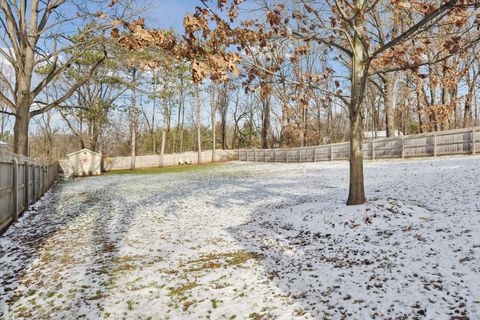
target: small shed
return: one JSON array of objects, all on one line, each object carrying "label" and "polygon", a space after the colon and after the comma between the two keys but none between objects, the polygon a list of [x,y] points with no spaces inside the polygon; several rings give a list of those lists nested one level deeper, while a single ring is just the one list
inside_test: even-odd
[{"label": "small shed", "polygon": [[67,155],[67,165],[71,171],[68,175],[78,176],[82,176],[101,175],[101,167],[102,155],[99,153],[87,149],[83,149],[78,151],[71,153]]},{"label": "small shed", "polygon": [[[365,131],[364,134],[364,138],[366,139],[385,138],[387,137],[387,132],[385,131]],[[403,136],[403,134],[401,131],[395,130],[394,129],[393,134],[394,137]]]}]

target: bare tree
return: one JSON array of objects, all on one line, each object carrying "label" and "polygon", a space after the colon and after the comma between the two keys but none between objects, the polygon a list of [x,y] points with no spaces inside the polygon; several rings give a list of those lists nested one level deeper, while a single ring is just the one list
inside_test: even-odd
[{"label": "bare tree", "polygon": [[216,85],[211,83],[210,88],[210,110],[212,137],[212,162],[216,161],[215,160],[216,152],[216,113],[218,108],[219,98],[219,91]]},{"label": "bare tree", "polygon": [[131,150],[131,160],[130,169],[135,169],[136,163],[136,154],[137,142],[136,144],[137,136],[137,131],[138,127],[137,118],[137,75],[138,71],[137,67],[132,67],[130,71],[131,73],[131,91],[132,97],[131,95],[130,118],[130,128]]},{"label": "bare tree", "polygon": [[[11,1],[3,0],[0,4],[0,26],[6,35],[0,38],[3,43],[0,54],[15,69],[15,83],[7,86],[7,94],[0,92],[0,99],[9,109],[10,114],[15,117],[14,134],[14,151],[23,155],[28,155],[28,131],[30,119],[63,104],[80,86],[88,80],[94,71],[103,61],[105,57],[100,57],[82,77],[62,96],[47,103],[42,95],[47,86],[57,77],[68,69],[82,53],[72,54],[77,46],[99,46],[102,42],[102,33],[110,22],[100,23],[102,19],[109,18],[107,12],[114,9],[107,7],[107,1],[102,8],[102,3],[98,1],[95,11],[104,13],[92,14],[84,10],[90,6],[85,6],[65,0],[39,0]],[[66,35],[65,26],[80,20],[85,26],[74,38]],[[66,7],[67,2],[71,5],[78,5],[69,16],[59,11]],[[34,76],[35,70],[40,67],[47,71],[38,79]],[[4,81],[5,76],[0,74]]]},{"label": "bare tree", "polygon": [[201,135],[201,110],[200,89],[200,85],[196,83],[195,88],[195,121],[197,137],[198,162],[200,165],[201,161],[202,144]]}]

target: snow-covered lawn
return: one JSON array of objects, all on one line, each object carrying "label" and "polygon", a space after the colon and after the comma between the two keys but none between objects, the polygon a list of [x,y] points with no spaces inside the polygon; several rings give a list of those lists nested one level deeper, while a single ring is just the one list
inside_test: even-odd
[{"label": "snow-covered lawn", "polygon": [[345,206],[349,164],[340,162],[309,164],[254,164],[236,163],[196,172],[149,175],[122,175],[95,177],[60,183],[0,238],[0,318],[67,319],[323,319],[480,319],[480,157],[366,162],[366,184],[368,204],[354,208]]}]

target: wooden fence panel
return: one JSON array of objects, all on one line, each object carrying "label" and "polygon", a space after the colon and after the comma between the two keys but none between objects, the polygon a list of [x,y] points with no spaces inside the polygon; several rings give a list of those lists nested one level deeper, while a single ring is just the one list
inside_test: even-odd
[{"label": "wooden fence panel", "polygon": [[476,153],[480,152],[480,128],[473,128],[472,131],[472,154],[476,154]]},{"label": "wooden fence panel", "polygon": [[404,137],[404,151],[405,157],[426,156],[434,156],[435,134],[422,134],[424,135],[408,136]]},{"label": "wooden fence panel", "polygon": [[41,191],[40,176],[41,172],[40,171],[40,167],[38,166],[34,166],[35,170],[35,197],[34,202],[40,198]]},{"label": "wooden fence panel", "polygon": [[366,142],[366,145],[368,145],[368,151],[369,149],[368,157],[366,157],[364,152],[364,157],[367,159],[376,159],[383,158],[381,159],[390,158],[400,158],[402,155],[402,138],[397,137],[395,138],[377,139]]},{"label": "wooden fence panel", "polygon": [[[365,160],[376,159],[401,158],[464,154],[476,154],[480,153],[480,127],[459,129],[405,136],[367,140],[363,142],[363,152]],[[282,149],[244,149],[235,151],[237,155],[236,159],[240,161],[265,162],[290,162],[294,163],[339,160],[349,160],[350,146],[348,142],[310,147]]]},{"label": "wooden fence panel", "polygon": [[350,147],[349,143],[343,143],[341,144],[336,144],[332,145],[332,160],[348,160],[349,158],[350,151]]},{"label": "wooden fence panel", "polygon": [[17,204],[18,211],[21,212],[26,209],[25,204],[25,163],[19,163],[18,166],[17,177],[18,175],[18,185]]},{"label": "wooden fence panel", "polygon": [[28,167],[29,173],[29,178],[28,182],[29,186],[29,202],[27,203],[32,204],[35,200],[35,187],[34,178],[35,170],[34,166],[30,164]]},{"label": "wooden fence panel", "polygon": [[458,132],[444,133],[440,132],[436,134],[437,155],[441,155],[446,154],[446,155],[457,154],[467,154],[472,153],[472,131],[468,132],[461,131],[463,132]]},{"label": "wooden fence panel", "polygon": [[7,161],[3,160],[0,163],[0,231],[4,228],[10,223],[12,222],[12,180],[12,161],[10,160]]},{"label": "wooden fence panel", "polygon": [[31,159],[11,153],[1,152],[0,155],[0,233],[4,231],[11,223],[16,221],[20,213],[28,208],[28,205],[39,199],[49,188],[54,182],[58,175],[58,162],[46,167],[40,165]]},{"label": "wooden fence panel", "polygon": [[274,151],[272,150],[264,150],[264,162],[274,162],[275,158],[274,160]]},{"label": "wooden fence panel", "polygon": [[331,147],[328,145],[324,145],[326,146],[322,146],[316,147],[314,148],[315,152],[315,161],[326,161],[330,160],[330,151]]}]

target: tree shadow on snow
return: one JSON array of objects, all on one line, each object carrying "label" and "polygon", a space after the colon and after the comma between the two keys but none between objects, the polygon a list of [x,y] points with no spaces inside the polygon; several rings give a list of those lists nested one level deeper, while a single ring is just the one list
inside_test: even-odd
[{"label": "tree shadow on snow", "polygon": [[[243,246],[245,251],[255,253],[262,257],[258,260],[264,271],[264,276],[300,307],[297,316],[305,312],[317,319],[384,318],[419,319],[438,316],[433,310],[440,310],[435,304],[444,304],[452,317],[458,315],[459,319],[467,314],[465,307],[466,300],[456,283],[443,283],[439,270],[445,265],[445,272],[452,272],[447,260],[423,260],[425,256],[436,254],[435,241],[425,238],[430,232],[434,232],[428,224],[414,224],[410,231],[401,230],[403,218],[409,223],[408,213],[402,212],[405,208],[395,208],[378,207],[374,210],[383,217],[373,217],[373,225],[359,225],[363,217],[355,221],[349,220],[355,216],[354,208],[345,206],[346,187],[333,188],[318,179],[304,176],[300,179],[281,182],[260,181],[261,188],[246,180],[232,180],[230,184],[242,190],[221,196],[217,202],[247,203],[253,200],[266,202],[252,209],[250,222],[229,228],[229,233]],[[380,203],[374,197],[366,209],[370,210],[388,200],[387,192],[374,192],[387,189],[391,180],[372,181],[367,187],[369,195],[380,197]],[[287,191],[306,184],[312,187],[309,196]],[[449,248],[449,239],[444,237],[443,251]],[[452,251],[451,257],[461,257]],[[343,218],[334,218],[338,214],[342,214]],[[424,298],[418,297],[421,291]]]}]

